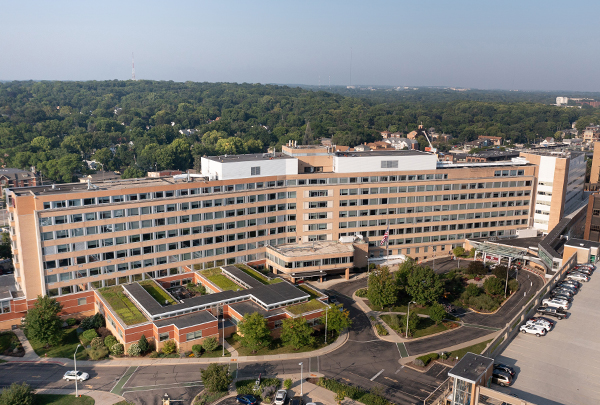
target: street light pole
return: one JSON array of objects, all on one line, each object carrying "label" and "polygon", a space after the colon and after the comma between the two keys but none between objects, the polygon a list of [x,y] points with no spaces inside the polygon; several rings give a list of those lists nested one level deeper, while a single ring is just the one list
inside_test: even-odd
[{"label": "street light pole", "polygon": [[328,317],[327,317],[329,305],[328,307],[327,305],[326,310],[326,315],[325,332],[325,344],[327,344],[327,321]]},{"label": "street light pole", "polygon": [[303,364],[301,361],[299,364],[301,367],[301,374],[300,381],[301,385],[300,383],[301,389],[301,398],[303,395],[303,384],[302,386],[303,380]]},{"label": "street light pole", "polygon": [[76,354],[81,344],[78,344],[74,354],[74,364],[75,378],[76,396],[77,398],[78,396],[78,378],[76,366]]},{"label": "street light pole", "polygon": [[410,308],[410,304],[413,303],[417,303],[413,301],[410,301],[408,304],[407,319],[406,330],[406,334],[405,336],[407,340],[408,336],[408,326],[409,322]]},{"label": "street light pole", "polygon": [[224,319],[224,306],[223,304],[222,313],[222,327],[223,333],[222,331],[223,336],[222,345],[222,357],[226,356],[225,355],[224,351],[225,339]]}]

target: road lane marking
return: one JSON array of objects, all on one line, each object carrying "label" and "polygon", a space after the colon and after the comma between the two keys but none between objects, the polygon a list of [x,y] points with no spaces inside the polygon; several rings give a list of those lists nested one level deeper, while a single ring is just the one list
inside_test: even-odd
[{"label": "road lane marking", "polygon": [[398,368],[394,374],[398,374],[404,367],[404,365],[401,365],[399,369]]},{"label": "road lane marking", "polygon": [[378,372],[375,376],[374,376],[369,380],[373,381],[380,375],[383,373],[384,369],[382,369],[382,370]]},{"label": "road lane marking", "polygon": [[386,379],[387,379],[396,383],[398,383],[398,381],[393,379],[386,376],[382,377]]},{"label": "road lane marking", "polygon": [[121,378],[118,380],[113,388],[110,392],[114,394],[120,395],[124,386],[129,380],[135,372],[140,367],[138,366],[133,366],[128,368]]},{"label": "road lane marking", "polygon": [[408,353],[408,352],[404,343],[397,343],[397,345],[399,352],[401,358],[405,358],[409,356]]}]

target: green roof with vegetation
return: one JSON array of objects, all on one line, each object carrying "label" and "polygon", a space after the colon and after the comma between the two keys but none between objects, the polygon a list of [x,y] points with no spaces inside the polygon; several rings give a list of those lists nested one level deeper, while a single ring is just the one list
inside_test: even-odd
[{"label": "green roof with vegetation", "polygon": [[132,325],[149,321],[124,293],[122,286],[114,286],[112,287],[105,287],[98,290],[99,293],[126,325]]},{"label": "green roof with vegetation", "polygon": [[270,280],[264,275],[258,271],[244,264],[235,264],[235,268],[236,267],[255,279],[266,285],[275,284],[283,281],[280,277],[276,277]]},{"label": "green roof with vegetation", "polygon": [[237,284],[227,277],[221,273],[221,268],[213,268],[211,269],[207,269],[199,272],[201,275],[210,281],[219,288],[223,291],[230,290],[235,291],[244,289],[243,287]]},{"label": "green roof with vegetation", "polygon": [[315,290],[302,284],[298,286],[300,289],[310,295],[310,300],[315,299],[321,296]]},{"label": "green roof with vegetation", "polygon": [[299,304],[293,305],[286,307],[286,310],[295,315],[300,315],[304,313],[315,311],[321,309],[323,309],[327,306],[320,301],[315,299],[310,300]]},{"label": "green roof with vegetation", "polygon": [[169,294],[157,285],[155,281],[151,280],[146,280],[139,283],[155,300],[162,305],[164,305],[166,300],[170,304],[175,304],[176,302]]}]

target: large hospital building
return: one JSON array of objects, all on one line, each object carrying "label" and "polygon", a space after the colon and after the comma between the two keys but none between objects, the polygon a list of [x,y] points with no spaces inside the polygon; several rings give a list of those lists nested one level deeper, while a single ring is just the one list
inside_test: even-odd
[{"label": "large hospital building", "polygon": [[[245,263],[262,265],[292,286],[298,279],[344,273],[367,264],[367,259],[387,255],[380,241],[389,228],[388,255],[406,255],[419,260],[448,254],[452,248],[471,238],[513,235],[523,229],[536,228],[546,234],[582,197],[585,163],[583,156],[522,153],[520,157],[486,163],[441,163],[434,154],[416,151],[336,152],[327,147],[286,145],[280,153],[202,157],[202,175],[194,175],[14,188],[6,189],[16,281],[8,297],[0,291],[0,326],[31,305],[38,295],[50,294],[63,304],[65,314],[90,313],[107,307],[97,292],[100,288],[128,285],[122,289],[137,307],[145,306],[133,296],[141,293],[131,286],[143,280],[157,280],[163,288],[191,278],[198,283],[200,271]],[[296,303],[306,298],[291,291],[281,302]],[[277,310],[252,298],[247,298],[264,311]],[[150,324],[160,322],[142,309]],[[223,272],[244,288],[231,272]]]}]

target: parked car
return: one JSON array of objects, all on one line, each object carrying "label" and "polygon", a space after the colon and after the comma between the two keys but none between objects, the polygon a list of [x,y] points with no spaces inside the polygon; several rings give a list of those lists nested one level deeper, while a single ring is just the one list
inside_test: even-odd
[{"label": "parked car", "polygon": [[512,384],[512,377],[508,374],[499,370],[494,370],[492,376],[492,382],[499,385],[504,387],[509,386]]},{"label": "parked car", "polygon": [[571,289],[564,288],[560,287],[556,287],[552,290],[551,290],[550,294],[561,294],[571,297],[569,298],[573,298],[575,294],[574,293]]},{"label": "parked car", "polygon": [[560,320],[567,317],[567,313],[563,310],[559,308],[541,306],[537,308],[536,312],[540,314],[554,317]]},{"label": "parked car", "polygon": [[555,321],[545,317],[540,316],[538,317],[534,317],[537,319],[543,320],[552,324],[553,326],[556,325],[557,321]]},{"label": "parked car", "polygon": [[505,373],[509,374],[512,377],[514,377],[516,373],[512,367],[505,365],[501,363],[495,363],[494,366],[494,370],[498,370]]},{"label": "parked car", "polygon": [[278,390],[275,396],[274,405],[284,405],[286,401],[287,395],[287,390]]},{"label": "parked car", "polygon": [[573,280],[587,282],[590,280],[590,277],[582,273],[576,272],[578,273],[573,273],[567,274],[566,278],[569,280]]},{"label": "parked car", "polygon": [[294,396],[290,401],[289,405],[303,405],[303,398],[298,396]]},{"label": "parked car", "polygon": [[558,299],[568,301],[566,302],[572,303],[573,299],[573,297],[568,295],[565,293],[558,292],[552,291],[550,294],[550,298],[554,299]]},{"label": "parked car", "polygon": [[542,300],[542,305],[551,307],[560,308],[564,310],[565,310],[569,309],[570,305],[568,301],[557,299],[547,298]]},{"label": "parked car", "polygon": [[522,325],[520,328],[520,332],[525,334],[527,333],[531,334],[535,334],[537,337],[544,336],[546,335],[547,331],[544,327],[536,325]]},{"label": "parked car", "polygon": [[540,326],[544,328],[548,331],[550,331],[554,325],[554,323],[553,322],[549,322],[539,318],[534,317],[526,321],[526,325],[535,325]]},{"label": "parked car", "polygon": [[336,296],[332,295],[328,297],[328,300],[330,304],[335,304],[335,305],[339,304],[339,302]]},{"label": "parked car", "polygon": [[578,290],[578,288],[571,284],[567,283],[561,283],[557,285],[557,288],[560,288],[565,289],[570,291],[574,294],[577,294]]},{"label": "parked car", "polygon": [[582,283],[576,280],[570,279],[564,279],[558,284],[563,285],[569,285],[577,289],[578,290],[582,287]]},{"label": "parked car", "polygon": [[597,270],[596,269],[596,266],[594,264],[588,263],[584,263],[586,264],[580,264],[574,267],[576,267],[576,268],[580,267],[584,267],[589,269],[593,271]]},{"label": "parked car", "polygon": [[567,273],[580,272],[590,276],[593,274],[593,270],[587,267],[575,267],[573,268],[568,270]]},{"label": "parked car", "polygon": [[236,398],[237,403],[239,403],[245,405],[256,405],[258,402],[256,398],[252,395],[240,395],[236,396]]},{"label": "parked car", "polygon": [[84,381],[88,379],[89,379],[89,374],[84,372],[71,370],[66,372],[63,377],[63,380],[72,381],[76,380],[79,381]]}]

